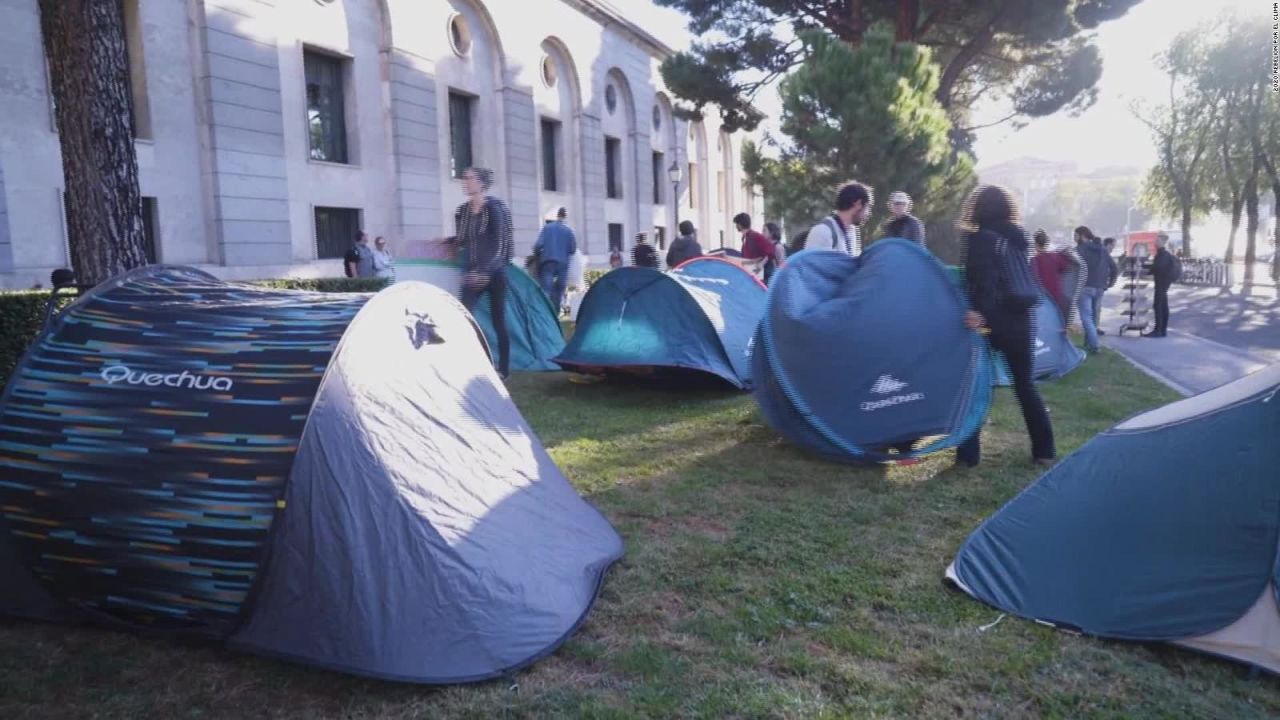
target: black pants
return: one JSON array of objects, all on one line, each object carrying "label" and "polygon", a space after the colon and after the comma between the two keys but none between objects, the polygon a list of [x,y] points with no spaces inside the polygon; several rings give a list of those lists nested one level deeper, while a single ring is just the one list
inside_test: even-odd
[{"label": "black pants", "polygon": [[[1034,363],[1032,348],[1033,339],[1029,317],[1024,316],[1014,331],[993,331],[990,337],[991,345],[1005,356],[1012,378],[1014,390],[1031,440],[1033,459],[1053,459],[1056,455],[1052,426],[1046,409],[1034,381],[1033,371]],[[957,449],[957,458],[966,464],[975,465],[981,460],[980,430]]]},{"label": "black pants", "polygon": [[1154,319],[1155,323],[1154,334],[1163,335],[1167,332],[1169,317],[1168,286],[1155,285],[1154,294]]},{"label": "black pants", "polygon": [[461,301],[468,311],[473,310],[483,293],[489,291],[491,316],[498,339],[498,370],[505,378],[509,373],[510,342],[506,324],[505,305],[507,290],[507,279],[504,271],[499,271],[491,276],[486,287],[473,288],[463,287]]}]

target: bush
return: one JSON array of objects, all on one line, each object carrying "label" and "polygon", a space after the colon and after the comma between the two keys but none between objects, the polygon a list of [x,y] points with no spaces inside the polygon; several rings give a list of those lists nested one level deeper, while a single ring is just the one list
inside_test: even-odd
[{"label": "bush", "polygon": [[601,277],[609,271],[607,270],[587,270],[585,273],[585,281],[588,288],[592,285]]},{"label": "bush", "polygon": [[[0,385],[7,383],[7,379],[29,345],[37,336],[43,325],[47,302],[50,296],[50,291],[19,291],[0,293]],[[70,301],[70,296],[64,295],[63,306]]]}]

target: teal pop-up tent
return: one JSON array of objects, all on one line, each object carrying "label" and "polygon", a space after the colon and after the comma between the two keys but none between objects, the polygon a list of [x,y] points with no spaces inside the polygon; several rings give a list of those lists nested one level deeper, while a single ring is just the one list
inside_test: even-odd
[{"label": "teal pop-up tent", "polygon": [[1216,389],[1131,418],[1093,438],[986,520],[965,542],[945,575],[968,594],[1009,613],[1096,636],[1139,641],[1164,641],[1235,659],[1280,673],[1280,458],[1280,363]]},{"label": "teal pop-up tent", "polygon": [[751,373],[748,352],[752,334],[763,312],[766,288],[747,271],[730,261],[707,257],[690,260],[667,274],[647,268],[626,267],[613,270],[592,284],[580,307],[575,332],[557,362],[567,370],[586,373],[618,373],[654,376],[682,376],[690,372],[717,377],[739,388],[750,389]]},{"label": "teal pop-up tent", "polygon": [[[536,281],[515,265],[510,264],[506,267],[507,289],[505,312],[510,344],[510,370],[515,371],[552,371],[559,370],[553,359],[563,351],[565,344],[556,309]],[[489,293],[485,292],[472,310],[474,317],[484,333],[491,353],[496,355],[498,346],[497,334],[492,321]]]}]

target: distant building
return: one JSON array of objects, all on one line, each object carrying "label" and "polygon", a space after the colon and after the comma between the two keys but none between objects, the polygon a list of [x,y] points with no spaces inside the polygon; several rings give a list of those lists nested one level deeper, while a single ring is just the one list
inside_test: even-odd
[{"label": "distant building", "polygon": [[981,183],[1001,185],[1013,191],[1025,215],[1032,212],[1049,196],[1060,181],[1080,177],[1075,163],[1063,162],[1056,162],[1034,158],[1019,158],[987,167],[979,168],[977,172]]},{"label": "distant building", "polygon": [[[458,175],[470,164],[494,168],[497,194],[513,209],[517,257],[529,253],[547,208],[565,205],[583,248],[600,264],[613,247],[628,255],[631,237],[646,231],[661,247],[674,236],[677,217],[694,221],[705,248],[736,240],[730,219],[739,211],[761,216],[761,199],[744,186],[740,163],[742,135],[723,132],[713,108],[702,122],[677,121],[659,72],[660,62],[674,52],[605,0],[124,0],[136,116],[137,150],[149,256],[157,262],[197,265],[226,278],[341,275],[341,257],[359,228],[388,238],[394,251],[452,232],[452,211],[464,199]],[[0,287],[23,287],[47,280],[50,269],[68,265],[62,206],[63,173],[42,48],[37,0],[9,0],[0,9],[0,243]],[[674,162],[684,173],[676,196],[667,170]]]}]

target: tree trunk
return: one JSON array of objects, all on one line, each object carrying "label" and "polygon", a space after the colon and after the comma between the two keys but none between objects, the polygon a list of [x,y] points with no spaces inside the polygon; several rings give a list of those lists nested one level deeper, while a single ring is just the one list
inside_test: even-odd
[{"label": "tree trunk", "polygon": [[143,242],[143,226],[132,113],[132,102],[122,2],[105,0],[39,0],[42,33],[49,68],[64,171],[66,223],[72,264],[78,283],[95,285],[119,273],[146,264]]},{"label": "tree trunk", "polygon": [[1254,264],[1256,260],[1256,241],[1259,224],[1259,204],[1256,167],[1254,171],[1246,181],[1244,188],[1244,192],[1246,211],[1246,230],[1245,271],[1244,282],[1251,283],[1254,278]]},{"label": "tree trunk", "polygon": [[1243,198],[1237,194],[1233,196],[1231,203],[1231,224],[1228,242],[1224,257],[1224,262],[1228,264],[1234,262],[1235,244],[1243,213]]},{"label": "tree trunk", "polygon": [[920,0],[898,0],[897,6],[896,29],[896,39],[900,42],[914,42],[919,19]]},{"label": "tree trunk", "polygon": [[1191,227],[1192,221],[1192,215],[1190,203],[1183,203],[1181,211],[1182,252],[1183,257],[1192,257]]},{"label": "tree trunk", "polygon": [[1273,197],[1273,218],[1276,218],[1271,238],[1272,248],[1272,258],[1271,277],[1273,281],[1280,283],[1280,181],[1273,179],[1272,185]]},{"label": "tree trunk", "polygon": [[940,79],[936,97],[943,108],[949,111],[953,104],[953,93],[955,85],[964,71],[989,45],[996,35],[997,26],[1005,11],[1006,2],[999,4],[982,29],[977,31],[961,48],[944,69]]}]

